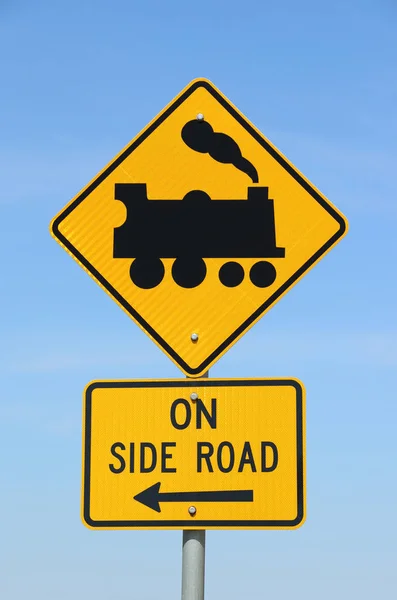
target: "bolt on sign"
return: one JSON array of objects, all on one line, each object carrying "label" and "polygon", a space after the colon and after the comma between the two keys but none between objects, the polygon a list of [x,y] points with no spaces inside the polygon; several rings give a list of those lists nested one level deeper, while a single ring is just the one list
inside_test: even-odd
[{"label": "bolt on sign", "polygon": [[212,529],[250,528],[259,529],[291,529],[302,525],[305,516],[304,487],[305,476],[304,387],[295,379],[182,380],[97,381],[88,385],[85,392],[84,420],[82,518],[87,527],[98,529],[159,529]]},{"label": "bolt on sign", "polygon": [[194,80],[54,218],[50,230],[56,239],[188,376],[199,377],[314,265],[331,249],[347,230],[347,220],[208,80]]}]

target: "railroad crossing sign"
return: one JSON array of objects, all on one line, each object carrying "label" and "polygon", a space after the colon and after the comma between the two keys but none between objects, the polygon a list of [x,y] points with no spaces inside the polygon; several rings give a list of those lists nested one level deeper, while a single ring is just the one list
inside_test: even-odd
[{"label": "railroad crossing sign", "polygon": [[304,521],[304,390],[301,383],[293,379],[279,379],[218,380],[181,380],[100,381],[89,384],[85,391],[84,426],[82,516],[84,524],[93,529],[139,528],[197,529],[264,528],[289,529],[299,527]]},{"label": "railroad crossing sign", "polygon": [[284,156],[207,80],[195,80],[169,105],[53,219],[51,233],[71,255],[167,354],[188,376],[199,377],[314,265],[325,255],[346,232],[347,222],[341,213],[292,166]]}]

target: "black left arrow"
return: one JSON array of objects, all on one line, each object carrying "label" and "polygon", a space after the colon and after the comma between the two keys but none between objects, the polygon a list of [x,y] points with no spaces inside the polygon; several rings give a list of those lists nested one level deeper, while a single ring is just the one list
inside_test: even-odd
[{"label": "black left arrow", "polygon": [[161,482],[158,482],[136,495],[134,499],[157,512],[161,512],[160,502],[253,502],[253,490],[210,491],[188,492],[160,492],[160,488]]}]

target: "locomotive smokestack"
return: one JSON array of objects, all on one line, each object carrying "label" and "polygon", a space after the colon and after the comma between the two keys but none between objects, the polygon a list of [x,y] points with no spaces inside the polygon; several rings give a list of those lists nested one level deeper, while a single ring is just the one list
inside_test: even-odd
[{"label": "locomotive smokestack", "polygon": [[202,153],[207,153],[215,160],[221,163],[234,165],[236,168],[245,173],[251,178],[253,183],[258,183],[258,175],[257,171],[251,162],[244,158],[238,145],[231,137],[223,133],[214,132],[212,127],[208,122],[201,120],[192,120],[185,124],[180,135],[187,146],[196,151]]}]

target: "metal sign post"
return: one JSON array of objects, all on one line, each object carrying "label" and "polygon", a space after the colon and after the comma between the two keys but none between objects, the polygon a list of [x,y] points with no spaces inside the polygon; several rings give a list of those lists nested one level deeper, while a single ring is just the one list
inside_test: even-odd
[{"label": "metal sign post", "polygon": [[[205,578],[205,552],[206,530],[184,530],[182,542],[182,585],[181,600],[204,600]],[[209,370],[201,377],[209,378]],[[195,507],[191,507],[192,511]]]},{"label": "metal sign post", "polygon": [[183,537],[182,560],[182,592],[181,596],[182,600],[204,600],[205,564],[205,548],[206,530],[183,530]]}]

